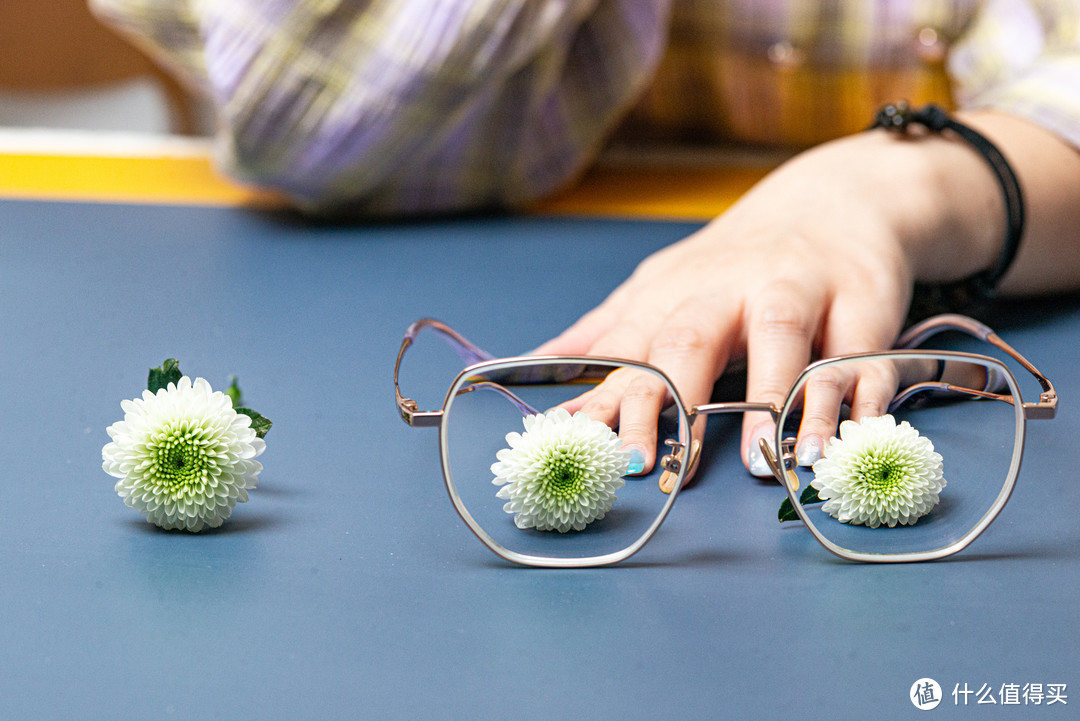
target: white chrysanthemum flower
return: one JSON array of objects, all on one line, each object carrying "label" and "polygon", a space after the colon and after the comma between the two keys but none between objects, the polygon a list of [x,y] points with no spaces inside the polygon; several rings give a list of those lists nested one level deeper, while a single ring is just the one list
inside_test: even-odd
[{"label": "white chrysanthemum flower", "polygon": [[840,438],[832,438],[826,445],[822,458],[813,464],[815,478],[811,484],[825,502],[821,509],[842,522],[876,528],[880,526],[911,525],[934,508],[945,485],[942,456],[934,450],[933,444],[906,421],[897,425],[892,415],[862,418],[860,422],[845,421],[839,425]]},{"label": "white chrysanthemum flower", "polygon": [[236,503],[248,501],[247,490],[255,488],[262,465],[253,459],[264,451],[265,444],[251,427],[251,417],[236,412],[228,395],[214,391],[206,380],[198,378],[193,382],[184,375],[179,381],[153,393],[144,390],[142,398],[122,401],[125,418],[106,429],[112,441],[104,446],[102,453],[104,471],[120,480],[114,488],[127,505],[145,514],[148,521],[166,529],[183,529],[194,532],[220,526],[230,515]]},{"label": "white chrysanthemum flower", "polygon": [[520,529],[535,528],[542,531],[555,530],[562,532],[583,530],[588,524],[605,516],[616,499],[615,491],[624,486],[631,452],[622,450],[618,436],[604,423],[590,419],[585,413],[577,412],[572,416],[562,407],[548,412],[525,416],[523,420],[525,433],[507,433],[506,440],[510,447],[499,451],[491,470],[495,475],[494,484],[501,486],[496,496],[508,500],[503,509],[514,516],[514,522]]}]

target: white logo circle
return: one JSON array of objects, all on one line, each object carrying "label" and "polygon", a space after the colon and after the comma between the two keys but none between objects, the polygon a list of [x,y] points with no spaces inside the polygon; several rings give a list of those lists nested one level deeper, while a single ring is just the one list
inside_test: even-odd
[{"label": "white logo circle", "polygon": [[921,710],[928,710],[936,708],[942,700],[941,686],[933,679],[929,678],[921,678],[912,685],[910,692],[909,697],[915,707]]}]

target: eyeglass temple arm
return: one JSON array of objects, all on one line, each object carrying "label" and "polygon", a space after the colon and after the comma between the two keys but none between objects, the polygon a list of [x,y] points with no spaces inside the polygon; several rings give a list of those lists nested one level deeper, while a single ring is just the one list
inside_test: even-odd
[{"label": "eyeglass temple arm", "polygon": [[912,385],[897,394],[890,402],[888,410],[890,414],[917,394],[925,392],[946,392],[967,395],[980,398],[1005,402],[1012,405],[1015,399],[1010,395],[1000,394],[956,385],[938,381],[928,381]]},{"label": "eyeglass temple arm", "polygon": [[[991,328],[972,318],[957,314],[944,314],[929,318],[912,326],[900,336],[895,347],[903,349],[915,348],[932,336],[941,332],[953,330],[965,333],[994,346],[1012,358],[1036,378],[1042,389],[1038,403],[1023,403],[1026,418],[1032,419],[1046,419],[1055,417],[1058,397],[1052,382],[1029,361],[997,335]],[[971,389],[957,389],[969,393]]]},{"label": "eyeglass temple arm", "polygon": [[530,405],[516,395],[511,391],[500,384],[490,381],[480,381],[461,388],[456,395],[460,395],[478,390],[488,390],[493,391],[502,396],[511,403],[524,415],[535,415],[541,412]]},{"label": "eyeglass temple arm", "polygon": [[422,318],[411,324],[405,334],[405,340],[411,344],[424,328],[431,328],[437,331],[467,365],[471,365],[480,362],[494,359],[493,355],[475,345],[449,326],[442,322],[432,318]]},{"label": "eyeglass temple arm", "polygon": [[[415,401],[402,395],[399,384],[399,373],[403,357],[421,331],[427,327],[437,331],[468,366],[495,357],[472,343],[446,324],[432,318],[422,318],[411,324],[406,331],[395,365],[394,374],[395,395],[398,412],[403,421],[413,427],[427,427],[438,426],[441,420],[442,411],[420,411]],[[510,400],[520,407],[520,400],[515,396]]]}]

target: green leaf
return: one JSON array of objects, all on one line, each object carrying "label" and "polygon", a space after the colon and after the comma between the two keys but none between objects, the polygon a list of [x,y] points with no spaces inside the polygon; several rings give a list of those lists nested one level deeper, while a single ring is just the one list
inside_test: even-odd
[{"label": "green leaf", "polygon": [[[778,511],[778,520],[781,522],[797,520],[799,518],[789,498],[785,498],[782,503]],[[817,490],[812,485],[808,485],[804,488],[800,498],[800,505],[805,505],[822,502]]]},{"label": "green leaf", "polygon": [[166,359],[160,367],[156,368],[150,368],[148,376],[147,387],[151,393],[155,393],[159,390],[167,387],[169,383],[177,383],[183,375],[178,368],[178,359]]},{"label": "green leaf", "polygon": [[246,415],[251,418],[251,427],[255,432],[258,438],[264,438],[267,433],[273,425],[271,421],[264,416],[249,408],[242,407],[238,407],[234,409],[238,413]]},{"label": "green leaf", "polygon": [[819,497],[818,490],[811,485],[808,484],[804,489],[800,497],[800,504],[805,505],[822,502],[824,501]]},{"label": "green leaf", "polygon": [[230,375],[229,379],[230,384],[225,393],[227,395],[231,398],[234,409],[242,406],[242,393],[238,385],[238,379],[236,375]]}]

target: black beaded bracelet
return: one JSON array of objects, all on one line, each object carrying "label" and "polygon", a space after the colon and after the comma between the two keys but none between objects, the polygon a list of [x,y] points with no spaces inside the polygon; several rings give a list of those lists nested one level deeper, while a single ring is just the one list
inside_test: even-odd
[{"label": "black beaded bracelet", "polygon": [[1006,214],[1006,233],[1004,243],[997,259],[991,267],[962,280],[944,284],[917,284],[911,312],[911,320],[949,310],[964,310],[972,314],[983,310],[993,297],[996,285],[1009,269],[1018,252],[1024,227],[1024,206],[1021,188],[1015,173],[1005,158],[995,145],[979,132],[953,118],[942,108],[932,103],[914,110],[905,101],[885,106],[879,110],[870,129],[882,128],[899,133],[907,133],[912,125],[921,125],[932,133],[951,132],[972,146],[988,164],[998,181],[1003,197]]}]

